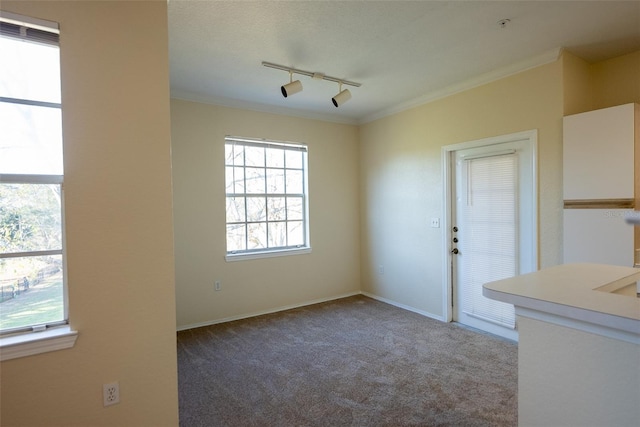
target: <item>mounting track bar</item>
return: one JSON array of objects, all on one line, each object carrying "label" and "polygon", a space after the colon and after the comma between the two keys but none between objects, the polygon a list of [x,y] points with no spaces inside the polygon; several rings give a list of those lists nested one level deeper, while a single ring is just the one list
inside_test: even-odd
[{"label": "mounting track bar", "polygon": [[289,72],[296,74],[303,75],[314,78],[318,78],[319,75],[321,79],[334,82],[352,86],[356,87],[360,87],[362,85],[359,83],[353,82],[325,75],[320,73],[316,73],[307,71],[284,66],[268,62],[263,61],[262,64],[263,66]]}]

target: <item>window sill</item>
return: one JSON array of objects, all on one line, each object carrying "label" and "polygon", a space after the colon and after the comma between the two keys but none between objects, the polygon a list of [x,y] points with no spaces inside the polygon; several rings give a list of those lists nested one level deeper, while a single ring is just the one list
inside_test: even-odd
[{"label": "window sill", "polygon": [[224,257],[227,262],[231,262],[247,260],[276,257],[296,255],[311,253],[311,247],[304,247],[306,248],[301,248],[281,250],[277,250],[265,252],[242,253],[238,254],[228,254]]},{"label": "window sill", "polygon": [[78,331],[72,331],[69,326],[63,326],[50,329],[40,332],[35,332],[5,337],[0,339],[0,361],[4,361],[38,354],[70,348],[74,346],[78,335]]}]

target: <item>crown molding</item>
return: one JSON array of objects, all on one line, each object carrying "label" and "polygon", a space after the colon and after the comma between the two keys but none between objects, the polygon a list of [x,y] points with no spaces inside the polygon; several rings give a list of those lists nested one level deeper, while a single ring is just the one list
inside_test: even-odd
[{"label": "crown molding", "polygon": [[563,48],[559,47],[545,52],[541,54],[507,66],[499,68],[464,81],[448,86],[394,106],[364,117],[357,124],[364,124],[426,104],[458,93],[478,87],[509,76],[514,75],[533,68],[557,61],[562,54]]},{"label": "crown molding", "polygon": [[291,108],[269,105],[221,97],[205,95],[187,91],[176,90],[172,89],[170,95],[172,99],[176,99],[201,103],[206,104],[252,111],[282,115],[342,124],[357,125],[358,119],[336,115],[319,113]]}]

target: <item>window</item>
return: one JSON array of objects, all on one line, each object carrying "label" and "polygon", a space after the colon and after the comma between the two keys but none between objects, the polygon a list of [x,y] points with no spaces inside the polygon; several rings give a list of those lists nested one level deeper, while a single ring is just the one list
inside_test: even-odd
[{"label": "window", "polygon": [[0,17],[0,56],[3,64],[0,68],[0,334],[4,335],[42,330],[67,323],[66,289],[64,273],[63,163],[60,67],[57,25],[27,18],[32,24],[4,11]]},{"label": "window", "polygon": [[252,255],[265,256],[283,255],[295,252],[309,252],[307,178],[307,149],[306,145],[240,138],[226,137],[225,142],[226,203],[226,231],[227,259],[230,260],[240,255],[245,258]]}]

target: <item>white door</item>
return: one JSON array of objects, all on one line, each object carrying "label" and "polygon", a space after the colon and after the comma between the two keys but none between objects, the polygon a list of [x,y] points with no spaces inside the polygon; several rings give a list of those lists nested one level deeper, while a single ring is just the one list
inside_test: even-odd
[{"label": "white door", "polygon": [[535,142],[521,138],[505,142],[493,143],[490,139],[489,144],[451,151],[450,156],[452,161],[451,188],[452,193],[450,242],[453,315],[454,321],[514,340],[518,337],[515,322],[514,306],[493,300],[482,296],[482,284],[533,271],[537,268],[535,180]]}]

